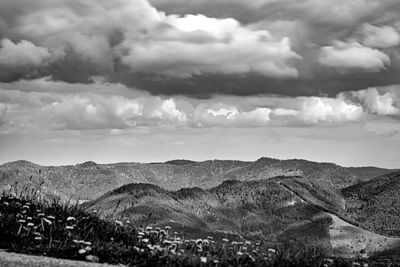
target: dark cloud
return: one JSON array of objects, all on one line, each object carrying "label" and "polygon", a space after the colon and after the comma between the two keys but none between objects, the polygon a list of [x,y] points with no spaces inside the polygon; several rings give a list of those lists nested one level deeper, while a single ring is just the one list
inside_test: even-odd
[{"label": "dark cloud", "polygon": [[352,73],[342,74],[338,73],[334,70],[322,69],[311,79],[287,79],[283,80],[273,79],[268,79],[259,75],[200,75],[182,79],[144,74],[132,74],[122,71],[115,74],[111,79],[114,82],[122,82],[127,85],[142,90],[148,91],[155,95],[185,95],[200,98],[208,98],[214,95],[221,94],[243,96],[262,94],[275,94],[289,96],[313,96],[326,95],[332,97],[343,91],[352,91],[375,86],[386,86],[400,83],[400,79],[399,74],[400,68],[397,67],[381,73]]},{"label": "dark cloud", "polygon": [[400,6],[397,0],[322,1],[318,0],[295,1],[259,0],[252,1],[226,0],[217,1],[205,0],[194,1],[182,0],[139,0],[134,2],[126,0],[105,1],[67,0],[53,1],[45,0],[31,1],[5,0],[0,3],[0,62],[0,81],[6,82],[41,77],[72,83],[92,83],[95,77],[101,77],[105,81],[122,83],[156,95],[185,95],[200,98],[207,98],[217,94],[238,95],[277,94],[291,96],[336,95],[340,92],[399,83],[400,59],[398,53],[400,38]]}]

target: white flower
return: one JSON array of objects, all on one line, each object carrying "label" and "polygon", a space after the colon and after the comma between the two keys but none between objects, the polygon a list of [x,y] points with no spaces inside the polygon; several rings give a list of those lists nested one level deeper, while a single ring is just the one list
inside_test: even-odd
[{"label": "white flower", "polygon": [[200,257],[200,261],[203,263],[207,263],[207,257]]},{"label": "white flower", "polygon": [[50,225],[52,225],[52,222],[49,220],[45,218],[43,218],[43,221]]},{"label": "white flower", "polygon": [[77,218],[71,216],[69,217],[68,217],[66,221],[68,222],[71,221],[75,221],[76,219]]},{"label": "white flower", "polygon": [[77,252],[80,254],[85,254],[86,252],[86,250],[85,249],[81,249]]}]

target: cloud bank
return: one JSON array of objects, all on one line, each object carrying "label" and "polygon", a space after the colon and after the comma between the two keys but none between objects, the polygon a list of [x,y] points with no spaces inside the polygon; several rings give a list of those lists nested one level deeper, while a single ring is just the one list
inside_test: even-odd
[{"label": "cloud bank", "polygon": [[385,86],[400,83],[400,57],[396,55],[400,42],[400,10],[397,0],[324,1],[308,0],[299,2],[292,0],[285,1],[261,0],[245,3],[241,1],[224,1],[142,0],[134,1],[122,0],[104,1],[72,0],[50,1],[46,0],[30,1],[3,0],[0,4],[0,81],[7,82],[44,77],[71,83],[92,83],[100,77],[105,82],[121,83],[134,88],[160,95],[184,95],[198,98],[211,97],[215,94],[238,95],[278,94],[292,96],[318,96],[322,93],[332,97],[343,91],[356,91],[368,87]]}]

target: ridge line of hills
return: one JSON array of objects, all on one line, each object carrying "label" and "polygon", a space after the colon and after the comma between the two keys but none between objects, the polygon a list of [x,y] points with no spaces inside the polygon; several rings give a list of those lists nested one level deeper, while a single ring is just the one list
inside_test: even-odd
[{"label": "ridge line of hills", "polygon": [[[59,198],[63,200],[71,199],[82,204],[88,210],[102,210],[102,215],[111,218],[127,218],[137,225],[171,225],[180,231],[199,236],[209,233],[225,236],[239,235],[247,238],[267,240],[274,242],[297,242],[316,245],[325,248],[354,253],[392,248],[400,236],[400,171],[373,167],[344,167],[331,163],[323,163],[297,159],[283,160],[264,157],[255,161],[213,160],[199,162],[184,160],[175,160],[162,163],[128,163],[99,164],[90,161],[75,165],[53,166],[42,166],[26,161],[16,161],[0,165],[0,189],[14,191],[29,187],[37,188],[42,196],[47,199]],[[351,248],[346,244],[352,244]]]}]

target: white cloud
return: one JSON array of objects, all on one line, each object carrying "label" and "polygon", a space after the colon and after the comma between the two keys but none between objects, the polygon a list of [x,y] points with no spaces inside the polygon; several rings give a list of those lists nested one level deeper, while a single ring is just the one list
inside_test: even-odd
[{"label": "white cloud", "polygon": [[376,88],[369,88],[369,89],[353,92],[353,95],[361,100],[370,112],[375,114],[382,115],[393,115],[400,114],[400,109],[396,105],[400,106],[399,100],[394,93],[390,92],[385,93],[381,95]]},{"label": "white cloud", "polygon": [[292,61],[301,57],[291,50],[289,38],[276,39],[266,30],[252,30],[243,26],[237,21],[231,18],[225,19],[208,18],[202,15],[187,15],[182,17],[170,15],[163,20],[168,26],[151,33],[149,38],[139,38],[135,36],[131,39],[127,39],[118,47],[123,51],[122,62],[130,67],[133,72],[155,73],[178,77],[187,77],[192,75],[208,73],[236,74],[245,73],[256,73],[277,78],[294,77],[298,75],[296,68],[292,66]]},{"label": "white cloud", "polygon": [[[57,1],[51,4],[40,1],[19,6],[17,8],[26,9],[24,15],[16,18],[18,22],[13,31],[42,46],[43,52],[48,50],[63,54],[74,53],[80,60],[93,64],[95,73],[111,73],[116,60],[128,66],[131,72],[153,73],[179,77],[185,77],[198,74],[211,73],[233,74],[254,73],[277,78],[297,77],[298,73],[292,62],[301,57],[291,50],[290,38],[276,38],[265,30],[253,30],[241,24],[233,18],[212,18],[202,15],[167,15],[151,6],[146,0],[116,0],[111,3],[105,0],[93,1],[79,1],[75,5],[66,0]],[[8,8],[14,3],[8,3]]]},{"label": "white cloud", "polygon": [[297,116],[299,113],[299,111],[291,109],[282,108],[278,108],[274,110],[273,109],[273,114],[277,115],[278,116]]},{"label": "white cloud", "polygon": [[162,100],[160,105],[151,113],[151,117],[155,117],[160,119],[173,120],[180,122],[183,122],[187,120],[187,116],[186,113],[177,109],[175,101],[171,98],[170,99]]},{"label": "white cloud", "polygon": [[20,67],[24,68],[29,67],[39,67],[46,64],[50,60],[52,56],[47,48],[43,47],[39,47],[29,41],[23,40],[19,42],[15,43],[8,39],[1,39],[0,58],[0,65],[7,68],[13,68]]},{"label": "white cloud", "polygon": [[398,31],[394,27],[388,26],[382,26],[378,27],[367,23],[365,23],[360,27],[360,32],[362,36],[362,43],[367,46],[371,47],[380,48],[388,48],[396,46],[400,44],[400,35]]},{"label": "white cloud", "polygon": [[298,114],[298,117],[302,120],[308,123],[330,122],[334,122],[357,121],[362,117],[363,113],[363,108],[360,106],[345,100],[340,96],[336,98],[314,97],[306,97],[298,98],[301,100],[302,104]]},{"label": "white cloud", "polygon": [[271,109],[258,107],[254,109],[247,111],[241,111],[236,107],[232,106],[228,106],[225,104],[221,103],[208,107],[204,104],[199,105],[194,112],[194,121],[197,126],[212,126],[245,127],[254,127],[263,126],[267,125],[270,120]]},{"label": "white cloud", "polygon": [[390,60],[389,56],[382,52],[376,49],[374,49],[364,46],[359,43],[355,42],[346,43],[338,41],[335,41],[333,46],[326,46],[321,48],[321,52],[318,61],[323,65],[345,71],[357,69],[369,72],[378,72],[383,69],[388,65],[390,65]]}]

